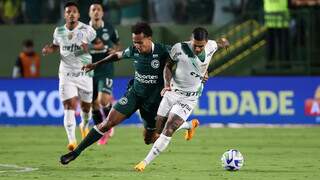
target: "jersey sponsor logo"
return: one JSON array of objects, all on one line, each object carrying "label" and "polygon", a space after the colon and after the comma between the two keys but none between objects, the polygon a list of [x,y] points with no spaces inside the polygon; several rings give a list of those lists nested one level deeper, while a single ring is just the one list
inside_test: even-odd
[{"label": "jersey sponsor logo", "polygon": [[109,40],[110,37],[108,33],[103,33],[102,36],[103,40],[105,40],[105,41]]},{"label": "jersey sponsor logo", "polygon": [[194,72],[190,72],[190,75],[200,79],[201,81],[203,78],[204,77]]},{"label": "jersey sponsor logo", "polygon": [[139,57],[139,53],[134,53],[134,57]]},{"label": "jersey sponsor logo", "polygon": [[159,55],[157,54],[153,54],[153,58],[158,58]]},{"label": "jersey sponsor logo", "polygon": [[119,104],[122,105],[126,105],[128,103],[128,99],[126,97],[122,97],[119,101]]},{"label": "jersey sponsor logo", "polygon": [[192,109],[188,104],[184,104],[180,102],[179,103],[180,107],[183,108],[185,113],[187,114],[186,110],[189,111],[193,110]]},{"label": "jersey sponsor logo", "polygon": [[160,64],[159,60],[155,59],[154,58],[151,62],[151,66],[155,69],[159,68]]},{"label": "jersey sponsor logo", "polygon": [[146,75],[140,74],[137,72],[135,72],[135,79],[139,82],[145,84],[156,84],[158,79],[158,75]]},{"label": "jersey sponsor logo", "polygon": [[77,50],[80,50],[81,48],[81,47],[75,44],[70,45],[72,46],[64,46],[62,47],[63,51],[67,51],[74,52]]}]

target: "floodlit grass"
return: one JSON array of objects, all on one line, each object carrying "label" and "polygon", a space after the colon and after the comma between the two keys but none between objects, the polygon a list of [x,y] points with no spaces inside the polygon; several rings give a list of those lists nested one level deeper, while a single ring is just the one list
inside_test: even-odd
[{"label": "floodlit grass", "polygon": [[[242,180],[314,180],[320,179],[320,159],[318,155],[320,148],[320,127],[296,128],[243,128],[237,129],[225,128],[215,129],[204,127],[199,128],[193,140],[188,142],[183,139],[183,132],[177,133],[166,151],[159,156],[143,173],[134,171],[133,166],[145,157],[151,147],[143,144],[142,128],[132,127],[117,127],[115,135],[106,146],[100,146],[94,145],[81,154],[78,159],[66,166],[59,165],[59,156],[67,152],[66,146],[67,140],[63,127],[0,127],[0,180],[28,180],[32,179],[45,180],[82,180],[106,180],[110,179],[125,180],[168,180],[203,179],[226,180],[231,179]],[[224,151],[232,148],[240,150],[245,159],[244,167],[239,172],[230,172],[223,170],[220,164],[220,157]],[[22,172],[26,167],[39,169],[28,172]]]}]

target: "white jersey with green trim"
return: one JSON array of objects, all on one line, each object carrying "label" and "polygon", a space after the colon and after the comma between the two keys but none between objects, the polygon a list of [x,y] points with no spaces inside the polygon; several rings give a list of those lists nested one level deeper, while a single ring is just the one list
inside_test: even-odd
[{"label": "white jersey with green trim", "polygon": [[96,31],[92,27],[81,22],[79,22],[77,26],[73,30],[69,30],[66,26],[67,25],[56,27],[53,36],[53,44],[59,46],[60,48],[61,61],[60,63],[59,72],[80,71],[83,64],[91,63],[92,59],[90,54],[88,53],[83,54],[76,56],[75,52],[81,50],[82,43],[89,44],[93,41],[96,36]]},{"label": "white jersey with green trim", "polygon": [[197,92],[201,93],[202,89],[202,80],[208,68],[210,62],[214,53],[217,51],[218,47],[216,41],[212,40],[208,40],[204,50],[203,58],[201,58],[203,61],[200,60],[198,56],[194,55],[192,46],[191,41],[183,42],[175,44],[172,48],[170,54],[171,59],[176,62],[176,68],[173,74],[171,81],[171,88],[189,92]]}]

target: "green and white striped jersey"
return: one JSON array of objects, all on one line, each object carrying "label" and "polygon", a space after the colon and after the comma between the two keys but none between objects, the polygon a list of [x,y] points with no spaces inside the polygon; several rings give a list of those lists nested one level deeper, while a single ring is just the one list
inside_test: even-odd
[{"label": "green and white striped jersey", "polygon": [[53,44],[58,45],[60,49],[61,60],[59,70],[61,72],[80,71],[82,66],[85,64],[91,63],[91,55],[88,53],[82,54],[77,56],[76,53],[77,51],[81,50],[81,46],[83,43],[90,44],[94,39],[96,35],[96,31],[92,27],[81,22],[79,22],[77,26],[72,30],[69,30],[66,25],[57,27],[54,32],[53,37]]},{"label": "green and white striped jersey", "polygon": [[[175,44],[172,48],[170,52],[170,56],[172,60],[176,62],[176,68],[173,74],[171,81],[171,89],[177,89],[185,91],[194,92],[202,92],[202,80],[208,68],[210,62],[214,53],[216,52],[218,48],[217,43],[213,40],[208,40],[208,41],[205,47],[204,52],[197,56],[193,52],[191,41],[183,42]],[[202,58],[198,58],[202,55]]]}]

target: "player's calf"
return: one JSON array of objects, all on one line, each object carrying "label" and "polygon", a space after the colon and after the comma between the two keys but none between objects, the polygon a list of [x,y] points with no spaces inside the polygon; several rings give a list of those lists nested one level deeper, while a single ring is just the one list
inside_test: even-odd
[{"label": "player's calf", "polygon": [[148,130],[144,129],[143,136],[144,136],[144,140],[145,144],[147,144],[148,145],[153,143],[158,139],[159,135],[156,131],[157,130]]}]

